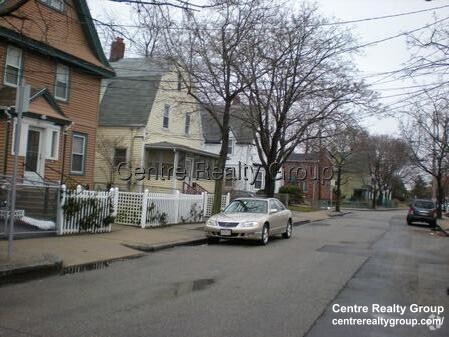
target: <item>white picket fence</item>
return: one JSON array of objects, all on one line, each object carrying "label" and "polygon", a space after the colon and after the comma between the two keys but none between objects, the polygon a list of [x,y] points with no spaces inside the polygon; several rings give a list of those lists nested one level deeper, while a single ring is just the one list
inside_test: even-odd
[{"label": "white picket fence", "polygon": [[[112,188],[109,192],[83,190],[79,185],[76,190],[70,191],[62,184],[60,197],[57,209],[57,222],[56,226],[58,235],[63,235],[79,233],[101,233],[110,232],[112,222],[120,224],[138,226],[143,228],[150,227],[155,227],[167,224],[189,223],[200,222],[211,215],[214,198],[214,194],[202,193],[201,195],[183,194],[178,191],[172,194],[160,193],[150,193],[147,189],[143,193],[133,192],[122,192],[117,188]],[[221,197],[221,209],[225,208],[230,202],[230,193]]]},{"label": "white picket fence", "polygon": [[116,215],[118,190],[113,188],[109,192],[91,191],[83,190],[79,185],[75,191],[68,191],[66,186],[62,184],[60,198],[57,211],[57,222],[56,226],[58,235],[62,235],[87,232],[88,233],[102,233],[111,231],[111,225],[113,220]]},{"label": "white picket fence", "polygon": [[[147,189],[143,193],[133,192],[118,192],[117,203],[116,223],[144,227],[155,227],[167,224],[173,224],[197,222],[201,222],[204,218],[211,215],[214,196],[205,192],[200,195],[183,194],[178,191],[172,194],[160,193],[150,193]],[[221,208],[223,209],[229,204],[230,198],[230,194],[222,195]]]}]

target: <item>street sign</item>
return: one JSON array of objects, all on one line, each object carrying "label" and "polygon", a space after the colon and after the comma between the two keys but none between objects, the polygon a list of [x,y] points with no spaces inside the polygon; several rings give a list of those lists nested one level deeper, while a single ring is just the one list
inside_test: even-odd
[{"label": "street sign", "polygon": [[5,16],[16,10],[27,2],[29,0],[0,0],[0,16]]}]

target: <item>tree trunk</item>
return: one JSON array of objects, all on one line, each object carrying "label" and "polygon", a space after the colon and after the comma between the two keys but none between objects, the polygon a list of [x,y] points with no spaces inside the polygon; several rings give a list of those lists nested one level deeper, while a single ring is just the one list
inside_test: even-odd
[{"label": "tree trunk", "polygon": [[377,192],[376,188],[373,188],[372,203],[372,208],[375,209],[377,205]]},{"label": "tree trunk", "polygon": [[[217,179],[216,181],[215,179],[214,194],[214,198],[212,210],[212,215],[215,214],[219,213],[221,210],[221,202],[223,190],[223,179]],[[224,175],[224,168],[226,163],[227,153],[226,153],[224,157],[222,155],[220,151],[220,156],[217,163],[217,166],[223,174],[221,175]],[[227,151],[227,146],[226,149]]]},{"label": "tree trunk", "polygon": [[221,173],[221,179],[214,179],[215,183],[214,190],[214,200],[212,210],[212,215],[221,212],[221,202],[223,190],[223,185],[225,169],[228,152],[229,134],[230,104],[228,101],[225,105],[223,116],[223,125],[222,140],[219,159],[218,158],[217,167]]},{"label": "tree trunk", "polygon": [[270,175],[271,174],[266,174],[265,177],[265,186],[264,191],[267,197],[274,197],[275,189],[275,182]]},{"label": "tree trunk", "polygon": [[436,178],[437,182],[437,218],[440,219],[442,218],[442,205],[444,201],[444,189],[441,176],[437,176]]},{"label": "tree trunk", "polygon": [[[337,169],[336,189],[336,201],[335,210],[336,212],[340,212],[341,198],[341,173],[342,169],[341,166],[338,166]],[[332,188],[331,186],[331,193],[333,193]]]}]

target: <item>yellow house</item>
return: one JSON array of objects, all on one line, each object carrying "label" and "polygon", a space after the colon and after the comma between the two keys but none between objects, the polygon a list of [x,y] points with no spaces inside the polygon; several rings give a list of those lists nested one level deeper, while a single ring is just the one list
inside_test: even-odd
[{"label": "yellow house", "polygon": [[212,167],[218,155],[202,150],[203,137],[200,110],[195,102],[183,88],[180,77],[176,69],[163,59],[140,58],[123,58],[120,53],[122,41],[119,39],[113,43],[111,50],[111,65],[116,71],[117,77],[104,82],[100,106],[99,126],[97,136],[95,171],[95,187],[99,189],[116,186],[123,190],[138,191],[148,189],[152,192],[172,192],[176,190],[186,193],[199,193],[203,191],[213,192],[214,182],[205,172],[208,167]]}]

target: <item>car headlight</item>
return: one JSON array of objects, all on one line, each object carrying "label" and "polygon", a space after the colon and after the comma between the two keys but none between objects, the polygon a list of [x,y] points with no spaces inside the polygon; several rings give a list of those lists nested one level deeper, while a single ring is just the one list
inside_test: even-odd
[{"label": "car headlight", "polygon": [[207,227],[208,226],[216,227],[217,226],[217,222],[216,221],[212,219],[208,219],[206,223]]},{"label": "car headlight", "polygon": [[239,227],[245,228],[249,228],[258,226],[258,222],[254,221],[246,221],[248,222],[243,222],[239,224]]}]

